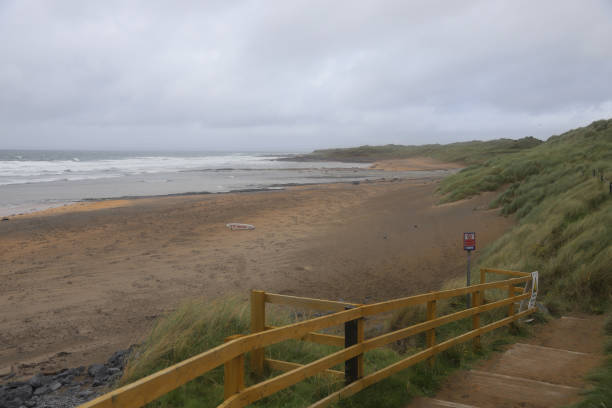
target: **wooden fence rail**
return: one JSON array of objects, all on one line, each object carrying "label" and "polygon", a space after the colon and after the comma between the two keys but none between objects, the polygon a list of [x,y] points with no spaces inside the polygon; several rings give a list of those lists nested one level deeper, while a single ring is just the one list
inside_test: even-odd
[{"label": "wooden fence rail", "polygon": [[[458,343],[473,340],[475,347],[479,347],[481,335],[497,328],[510,324],[536,310],[532,308],[516,314],[514,304],[531,296],[530,292],[519,291],[516,286],[531,281],[530,273],[493,269],[481,269],[481,284],[461,288],[434,292],[365,305],[251,291],[251,334],[231,336],[221,345],[85,403],[81,408],[134,408],[142,406],[219,366],[224,365],[225,400],[219,407],[243,407],[315,375],[322,374],[345,379],[346,386],[314,404],[313,407],[321,408],[337,400],[351,395],[395,373],[434,356]],[[400,361],[364,377],[363,353],[420,333],[426,333],[426,348]],[[265,347],[291,339],[300,339],[344,348],[306,365],[265,358]],[[427,321],[368,339],[364,338],[364,318],[414,305],[427,305]],[[332,312],[333,313],[281,327],[266,326],[265,303],[286,305],[298,308]],[[468,332],[436,344],[435,329],[441,325],[472,317],[472,330]],[[436,315],[436,304],[440,300],[472,293],[474,301],[471,308],[441,316]],[[284,373],[245,388],[244,381],[244,356],[250,352],[250,370],[261,376],[267,367]],[[508,307],[508,317],[481,327],[480,314],[501,307]],[[491,289],[503,289],[508,297],[492,302],[485,302],[484,292]],[[317,331],[345,324],[345,336],[317,333]],[[510,277],[502,281],[486,282],[486,274],[500,274]],[[331,369],[345,362],[345,372]]]}]

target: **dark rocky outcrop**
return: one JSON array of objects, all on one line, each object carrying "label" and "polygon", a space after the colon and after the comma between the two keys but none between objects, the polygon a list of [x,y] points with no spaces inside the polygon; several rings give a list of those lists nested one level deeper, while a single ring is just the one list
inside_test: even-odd
[{"label": "dark rocky outcrop", "polygon": [[32,408],[36,407],[61,408],[77,406],[102,394],[122,376],[125,365],[132,348],[118,351],[111,356],[105,364],[93,364],[86,368],[82,366],[77,368],[64,369],[58,373],[50,374],[38,373],[25,381],[17,381],[0,384],[0,408]]}]

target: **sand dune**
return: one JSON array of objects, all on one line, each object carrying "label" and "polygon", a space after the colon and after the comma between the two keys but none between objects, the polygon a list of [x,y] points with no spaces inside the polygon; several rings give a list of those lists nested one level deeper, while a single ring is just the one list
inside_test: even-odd
[{"label": "sand dune", "polygon": [[463,168],[465,165],[458,163],[451,163],[443,162],[427,157],[413,157],[415,158],[381,160],[374,163],[369,167],[372,169],[376,169],[388,171],[409,171],[432,170],[451,170]]}]

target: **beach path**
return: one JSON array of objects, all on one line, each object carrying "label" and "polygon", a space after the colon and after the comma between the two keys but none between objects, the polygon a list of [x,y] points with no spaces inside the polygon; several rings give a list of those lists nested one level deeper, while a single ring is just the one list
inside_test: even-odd
[{"label": "beach path", "polygon": [[563,407],[581,400],[580,394],[586,387],[585,376],[603,362],[603,316],[565,316],[538,327],[534,336],[512,345],[506,350],[481,363],[473,369],[466,371],[461,370],[446,379],[442,388],[434,398],[418,398],[407,408],[498,408],[511,407],[540,408]]}]

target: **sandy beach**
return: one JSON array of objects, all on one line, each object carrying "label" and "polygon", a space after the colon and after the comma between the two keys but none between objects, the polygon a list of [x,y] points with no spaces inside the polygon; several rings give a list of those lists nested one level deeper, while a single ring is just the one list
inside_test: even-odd
[{"label": "sandy beach", "polygon": [[[465,274],[465,254],[461,246],[461,233],[466,230],[477,230],[479,249],[495,239],[512,226],[512,221],[487,208],[491,195],[446,205],[437,205],[436,179],[382,181],[357,184],[346,183],[296,187],[280,191],[180,196],[82,203],[19,217],[0,223],[1,262],[0,279],[0,373],[15,370],[19,376],[104,361],[115,351],[143,340],[155,319],[188,298],[235,295],[247,297],[249,289],[366,303],[438,289],[445,280]],[[256,225],[254,231],[229,231],[225,223],[242,222]]]}]

